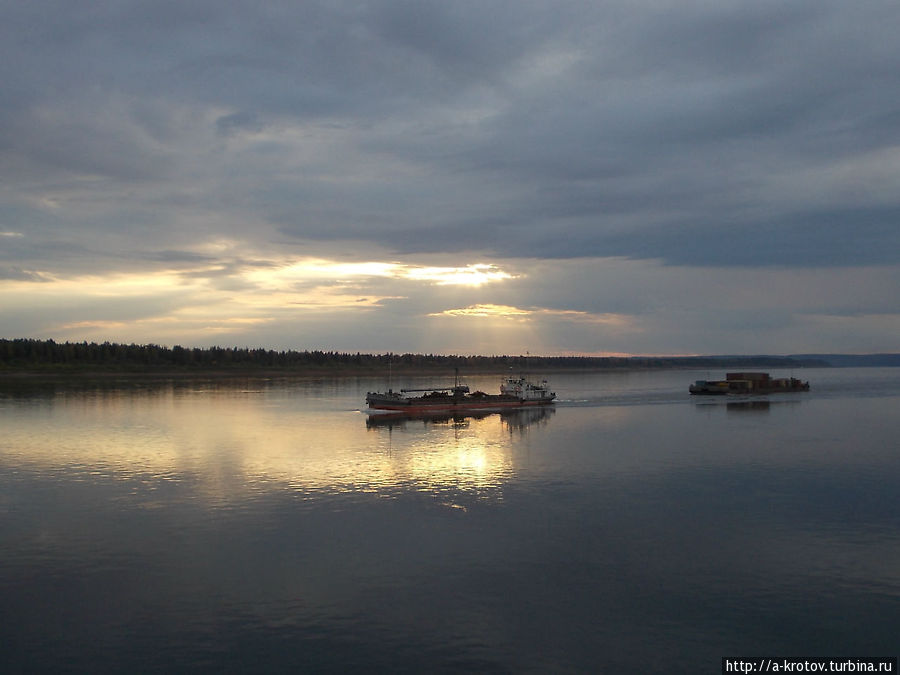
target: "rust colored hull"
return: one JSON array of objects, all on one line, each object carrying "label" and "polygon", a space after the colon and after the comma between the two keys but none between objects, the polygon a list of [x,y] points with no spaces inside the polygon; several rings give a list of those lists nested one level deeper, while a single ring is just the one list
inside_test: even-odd
[{"label": "rust colored hull", "polygon": [[369,411],[383,411],[400,412],[410,414],[421,414],[451,412],[460,412],[484,410],[494,410],[552,405],[554,401],[521,401],[517,399],[510,399],[497,397],[496,399],[476,401],[471,400],[434,402],[424,403],[417,401],[406,403],[402,402],[370,401],[368,407]]}]

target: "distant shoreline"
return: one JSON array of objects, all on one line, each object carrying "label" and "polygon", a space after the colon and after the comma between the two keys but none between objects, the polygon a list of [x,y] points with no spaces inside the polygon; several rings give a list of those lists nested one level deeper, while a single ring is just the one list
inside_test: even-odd
[{"label": "distant shoreline", "polygon": [[[281,368],[249,367],[215,368],[100,368],[79,367],[0,368],[0,382],[7,380],[31,381],[42,380],[178,380],[201,379],[289,379],[355,377],[420,376],[453,376],[455,368],[441,365],[421,365],[411,366],[396,365],[389,367],[375,369],[368,367],[333,367]],[[826,364],[804,364],[780,362],[753,363],[738,360],[715,364],[695,363],[624,364],[602,365],[592,363],[559,365],[533,364],[503,367],[492,365],[459,367],[460,375],[506,375],[511,372],[525,372],[533,374],[570,373],[636,372],[655,370],[681,370],[747,368],[768,368],[785,369],[817,367],[830,367]]]},{"label": "distant shoreline", "polygon": [[[218,381],[222,382],[244,380],[267,381],[278,380],[375,379],[387,381],[387,378],[436,377],[451,381],[454,376],[454,370],[418,368],[414,369],[394,369],[390,376],[387,371],[357,370],[267,370],[263,369],[231,370],[144,370],[122,371],[78,370],[0,370],[0,387],[32,384],[73,383],[161,383],[165,382]],[[504,377],[512,373],[543,377],[556,375],[573,374],[631,373],[670,370],[703,370],[704,366],[660,366],[648,367],[527,368],[527,370],[469,369],[459,371],[460,377],[483,376]],[[819,366],[774,366],[769,369],[799,369]]]},{"label": "distant shoreline", "polygon": [[330,351],[284,351],[231,347],[192,348],[110,343],[63,343],[25,338],[12,340],[0,339],[0,380],[71,379],[180,379],[370,377],[430,375],[451,375],[458,369],[461,374],[507,374],[511,372],[544,373],[582,372],[615,372],[672,369],[745,370],[820,368],[848,366],[900,366],[900,354],[839,355],[817,354],[791,355],[629,356],[535,356],[529,355],[471,356],[434,354],[354,353]]},{"label": "distant shoreline", "polygon": [[[245,378],[364,377],[387,377],[389,369],[350,368],[267,369],[263,368],[205,369],[123,369],[39,368],[35,369],[0,369],[0,379],[92,378],[101,379],[129,378],[168,379],[208,378],[212,379]],[[711,367],[703,365],[668,365],[628,365],[606,366],[591,365],[559,367],[535,365],[524,368],[505,368],[487,367],[459,368],[460,375],[507,375],[510,371],[547,374],[555,373],[636,372],[654,370],[694,370]],[[454,370],[441,367],[414,367],[408,368],[396,366],[389,370],[396,376],[454,375]],[[805,365],[771,364],[766,366],[753,365],[754,368],[784,368],[829,367],[825,364]],[[747,367],[746,363],[737,362],[724,365],[715,365],[716,369]]]},{"label": "distant shoreline", "polygon": [[796,362],[782,359],[770,360],[733,360],[710,362],[637,361],[633,362],[600,363],[586,359],[582,362],[567,360],[565,364],[541,362],[535,359],[525,363],[504,364],[490,363],[449,364],[443,363],[389,364],[379,367],[336,364],[328,366],[270,367],[245,365],[226,367],[173,367],[164,365],[151,367],[128,366],[106,367],[89,364],[45,364],[35,367],[0,367],[0,383],[16,381],[111,381],[115,380],[144,381],[207,379],[213,380],[246,379],[375,378],[430,376],[452,377],[457,369],[461,375],[507,375],[511,372],[533,374],[592,373],[615,373],[660,370],[722,370],[739,368],[750,369],[797,369],[805,367],[828,367],[827,364]]}]

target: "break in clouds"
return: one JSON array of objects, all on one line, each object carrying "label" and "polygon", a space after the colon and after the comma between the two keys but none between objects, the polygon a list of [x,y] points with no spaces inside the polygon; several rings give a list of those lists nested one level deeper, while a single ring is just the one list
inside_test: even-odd
[{"label": "break in clouds", "polygon": [[[479,351],[474,335],[488,351],[612,352],[860,351],[896,349],[900,247],[900,50],[894,35],[900,12],[893,2],[552,2],[329,2],[318,3],[2,2],[0,28],[0,278],[5,286],[0,311],[7,336],[204,343],[223,341],[267,346]],[[473,285],[378,273],[287,279],[284,272],[310,260],[464,270],[490,264],[503,276]],[[769,326],[765,336],[747,336],[748,326]],[[503,341],[503,328],[523,338]]]}]

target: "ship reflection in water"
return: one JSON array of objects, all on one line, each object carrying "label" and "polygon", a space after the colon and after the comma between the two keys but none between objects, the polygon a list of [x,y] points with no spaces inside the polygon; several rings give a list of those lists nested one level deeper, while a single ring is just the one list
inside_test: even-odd
[{"label": "ship reflection in water", "polygon": [[413,486],[418,495],[431,495],[437,505],[466,511],[473,501],[496,503],[503,500],[506,485],[523,469],[520,457],[514,448],[517,443],[528,442],[524,438],[529,431],[545,426],[555,413],[555,409],[548,407],[486,411],[464,411],[413,415],[398,413],[371,414],[367,416],[366,431],[374,433],[380,446],[388,452],[383,457],[390,465],[391,484],[378,486],[378,491],[385,496],[397,496],[397,486]]},{"label": "ship reflection in water", "polygon": [[805,401],[793,399],[780,399],[772,401],[767,398],[742,398],[738,400],[730,400],[723,403],[721,399],[714,401],[695,402],[695,409],[706,411],[714,410],[723,408],[729,413],[767,413],[774,409],[782,409],[795,407],[803,405]]},{"label": "ship reflection in water", "polygon": [[770,410],[770,401],[766,400],[755,400],[749,401],[728,402],[726,406],[727,412],[761,412],[768,413]]},{"label": "ship reflection in water", "polygon": [[535,424],[546,424],[555,413],[555,409],[550,407],[489,411],[476,411],[449,413],[445,412],[413,415],[401,413],[386,412],[381,414],[369,414],[365,423],[368,429],[383,429],[407,428],[417,425],[425,426],[436,425],[450,426],[454,428],[468,428],[473,421],[499,417],[502,425],[510,430],[524,430]]}]

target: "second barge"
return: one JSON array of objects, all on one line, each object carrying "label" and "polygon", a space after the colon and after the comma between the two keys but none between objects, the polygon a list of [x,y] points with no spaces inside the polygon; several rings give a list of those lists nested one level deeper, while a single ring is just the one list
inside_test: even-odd
[{"label": "second barge", "polygon": [[734,372],[726,374],[726,379],[714,381],[700,380],[689,386],[689,394],[712,395],[741,394],[742,395],[808,391],[810,387],[808,383],[792,377],[788,378],[771,378],[768,373],[754,372]]}]

